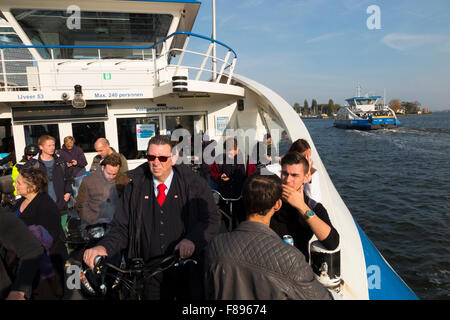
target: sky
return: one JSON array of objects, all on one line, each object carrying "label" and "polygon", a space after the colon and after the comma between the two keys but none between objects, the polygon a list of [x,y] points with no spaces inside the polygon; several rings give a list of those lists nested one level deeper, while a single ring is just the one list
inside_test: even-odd
[{"label": "sky", "polygon": [[[358,83],[362,94],[383,95],[386,89],[386,103],[394,98],[404,101],[419,101],[423,107],[428,107],[431,111],[450,110],[450,0],[290,0],[216,0],[216,10],[217,40],[224,42],[236,51],[238,58],[235,72],[260,82],[276,92],[292,105],[297,101],[301,106],[306,98],[310,106],[313,98],[320,104],[327,103],[330,98],[336,103],[343,105],[346,98],[356,96]],[[211,0],[203,0],[192,32],[211,36]]]}]

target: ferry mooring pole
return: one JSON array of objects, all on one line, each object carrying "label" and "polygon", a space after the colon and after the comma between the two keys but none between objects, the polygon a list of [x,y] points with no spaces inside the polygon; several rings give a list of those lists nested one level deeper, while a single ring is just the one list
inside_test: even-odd
[{"label": "ferry mooring pole", "polygon": [[[216,21],[215,4],[215,0],[212,0],[212,39],[216,40]],[[213,47],[212,51],[213,51],[212,63],[213,71],[212,80],[215,81],[216,79],[216,68],[217,70],[216,61],[216,44],[217,43],[213,42]]]}]

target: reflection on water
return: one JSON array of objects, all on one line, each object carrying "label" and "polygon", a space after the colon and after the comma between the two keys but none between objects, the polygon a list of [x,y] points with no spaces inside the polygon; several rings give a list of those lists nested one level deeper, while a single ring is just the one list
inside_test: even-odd
[{"label": "reflection on water", "polygon": [[303,120],[309,131],[324,164],[334,184],[354,217],[390,264],[421,299],[450,299],[450,168],[450,112],[440,112],[432,115],[400,117],[403,127],[391,130],[364,131],[333,128],[333,119],[307,119]]}]

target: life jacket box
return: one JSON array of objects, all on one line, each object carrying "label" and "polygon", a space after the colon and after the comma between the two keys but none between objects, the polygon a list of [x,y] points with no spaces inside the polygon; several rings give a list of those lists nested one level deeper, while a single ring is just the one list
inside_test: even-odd
[{"label": "life jacket box", "polygon": [[310,246],[310,263],[318,281],[322,283],[325,287],[330,288],[334,288],[340,285],[341,281],[340,258],[340,246],[334,250],[328,250],[318,241],[313,241]]},{"label": "life jacket box", "polygon": [[9,175],[5,176],[1,176],[0,179],[0,192],[4,194],[13,193],[14,191],[13,181],[11,176]]}]

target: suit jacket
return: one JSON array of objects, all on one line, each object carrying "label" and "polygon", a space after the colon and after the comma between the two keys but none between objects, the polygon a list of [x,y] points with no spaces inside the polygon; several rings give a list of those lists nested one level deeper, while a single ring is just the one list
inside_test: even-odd
[{"label": "suit jacket", "polygon": [[[113,255],[123,249],[127,249],[128,258],[143,257],[143,252],[149,248],[149,243],[142,243],[143,221],[143,214],[147,215],[155,209],[155,203],[150,199],[155,199],[153,187],[148,191],[143,191],[153,184],[152,175],[147,162],[126,174],[132,179],[126,187],[123,195],[116,209],[116,213],[111,224],[111,230],[99,244],[105,247],[109,255]],[[182,210],[180,214],[183,220],[184,230],[178,237],[190,239],[195,245],[195,252],[200,253],[211,239],[219,232],[220,222],[220,217],[210,189],[205,180],[195,173],[188,167],[182,164],[173,167],[180,192],[179,197],[182,204]],[[159,235],[145,235],[148,239]],[[152,191],[153,195],[148,193]]]}]

